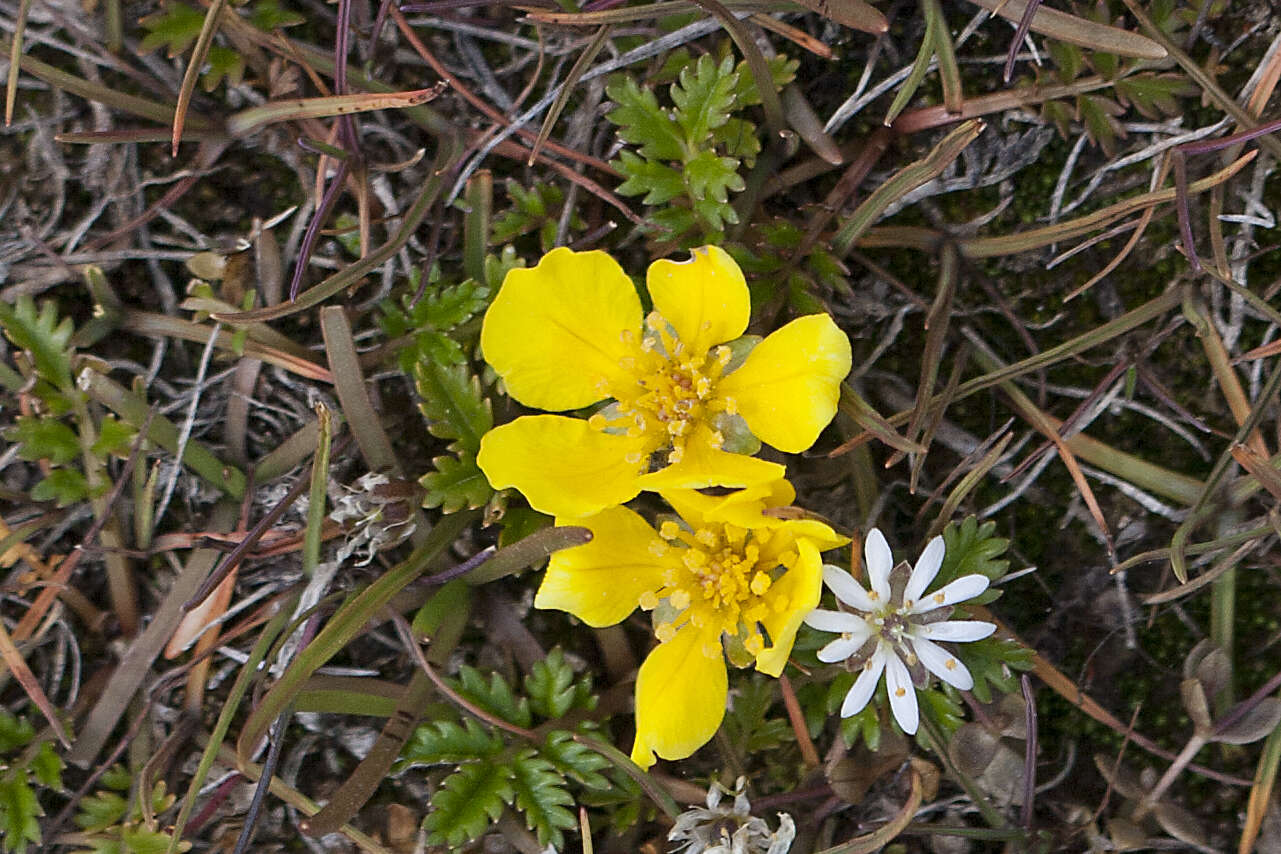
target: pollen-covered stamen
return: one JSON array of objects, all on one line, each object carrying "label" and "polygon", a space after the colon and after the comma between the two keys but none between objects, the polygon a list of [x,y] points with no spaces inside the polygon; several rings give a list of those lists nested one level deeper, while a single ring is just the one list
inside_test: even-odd
[{"label": "pollen-covered stamen", "polygon": [[[628,353],[618,362],[630,381],[612,384],[603,390],[617,402],[592,416],[588,423],[595,429],[634,437],[647,436],[652,442],[651,453],[667,450],[666,465],[683,460],[687,442],[697,426],[711,423],[711,419],[721,413],[735,414],[738,409],[735,399],[717,397],[717,385],[732,356],[730,347],[718,346],[709,351],[693,350],[683,343],[659,313],[652,311],[645,321],[644,337],[638,340],[635,331],[625,330],[621,337]],[[718,449],[724,444],[724,435],[713,429],[710,444]]]},{"label": "pollen-covered stamen", "polygon": [[749,653],[755,655],[764,650],[767,642],[758,624],[769,618],[779,603],[767,597],[775,583],[776,568],[794,559],[792,552],[766,561],[761,558],[761,541],[755,536],[758,532],[727,524],[712,524],[690,529],[669,520],[659,526],[659,539],[652,544],[650,550],[679,558],[666,572],[661,589],[641,595],[639,605],[646,610],[657,609],[661,603],[679,616],[661,625],[678,626],[686,621],[698,628],[738,636]]}]

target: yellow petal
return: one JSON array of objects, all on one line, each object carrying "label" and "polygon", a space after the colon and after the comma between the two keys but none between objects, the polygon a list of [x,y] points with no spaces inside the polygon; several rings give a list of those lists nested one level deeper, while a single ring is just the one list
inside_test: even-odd
[{"label": "yellow petal", "polygon": [[734,491],[726,495],[707,495],[692,489],[662,490],[661,496],[682,518],[696,528],[712,523],[730,524],[749,529],[780,526],[785,524],[781,519],[764,515],[763,511],[768,508],[788,505],[795,499],[795,492],[790,483],[782,478],[756,484]]},{"label": "yellow petal", "polygon": [[778,676],[782,671],[792,650],[796,633],[805,616],[818,605],[821,593],[822,564],[818,549],[809,540],[799,540],[797,544],[799,559],[764,595],[771,608],[771,613],[762,621],[773,644],[757,655],[756,669],[771,676]]},{"label": "yellow petal", "polygon": [[712,447],[709,438],[712,432],[705,426],[699,426],[686,442],[683,457],[680,462],[642,476],[640,480],[641,488],[652,491],[672,489],[698,489],[713,486],[741,487],[773,481],[784,477],[785,469],[782,465],[740,454],[726,452]]},{"label": "yellow petal", "polygon": [[809,315],[790,322],[764,339],[748,356],[743,365],[720,382],[717,396],[735,399],[739,411],[753,433],[765,443],[788,453],[798,453],[810,447],[836,413],[841,383],[851,369],[851,351],[848,338],[827,315]]},{"label": "yellow petal", "polygon": [[712,346],[741,336],[746,329],[750,314],[750,296],[743,274],[729,254],[714,245],[692,250],[690,261],[658,260],[650,266],[647,275],[647,285],[655,308],[675,330],[683,343],[696,353],[704,353]]},{"label": "yellow petal", "polygon": [[651,545],[660,539],[656,532],[636,513],[621,507],[612,507],[584,520],[558,519],[557,523],[584,525],[592,531],[593,539],[587,544],[556,552],[551,558],[548,568],[534,601],[536,607],[570,612],[591,626],[600,627],[618,623],[634,610],[642,593],[658,590],[663,584],[664,563],[651,550]]},{"label": "yellow petal", "polygon": [[581,518],[630,500],[641,490],[638,478],[646,457],[646,439],[604,433],[591,429],[585,420],[555,415],[539,415],[522,417],[493,429],[482,437],[477,463],[495,489],[515,487],[535,510],[551,515]]},{"label": "yellow petal", "polygon": [[527,406],[553,411],[581,408],[610,396],[604,388],[629,380],[619,363],[633,348],[622,340],[624,331],[639,335],[642,318],[641,304],[633,284],[614,260],[602,251],[576,252],[562,246],[545,255],[536,267],[511,269],[484,318],[480,340],[485,358],[505,381],[510,395]]},{"label": "yellow petal", "polygon": [[631,757],[642,768],[651,767],[656,755],[665,759],[679,759],[687,757],[712,738],[724,718],[727,696],[727,673],[721,650],[719,636],[700,631],[687,623],[673,639],[656,647],[640,667],[636,684],[636,738]]}]

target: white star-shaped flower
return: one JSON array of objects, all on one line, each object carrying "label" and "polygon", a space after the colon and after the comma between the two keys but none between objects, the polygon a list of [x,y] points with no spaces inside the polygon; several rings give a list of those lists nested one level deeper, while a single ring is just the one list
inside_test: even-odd
[{"label": "white star-shaped flower", "polygon": [[987,589],[990,579],[978,573],[961,577],[926,595],[941,566],[946,548],[942,536],[931,539],[913,569],[904,562],[895,566],[890,548],[878,528],[870,530],[865,543],[865,565],[872,590],[867,590],[846,571],[830,564],[823,567],[824,582],[850,611],[813,610],[803,621],[813,628],[841,635],[818,651],[818,659],[829,664],[845,660],[850,668],[862,670],[844,700],[839,714],[847,718],[861,711],[871,699],[881,675],[885,674],[891,709],[903,732],[914,735],[920,723],[916,689],[926,687],[929,672],[962,691],[973,687],[973,677],[963,663],[938,642],[969,642],[989,637],[997,627],[992,623],[974,620],[948,620],[954,604],[976,597]]}]

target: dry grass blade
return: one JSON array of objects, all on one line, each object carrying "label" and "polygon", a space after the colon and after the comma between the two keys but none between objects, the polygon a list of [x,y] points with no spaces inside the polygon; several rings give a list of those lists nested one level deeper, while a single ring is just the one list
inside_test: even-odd
[{"label": "dry grass blade", "polygon": [[843,224],[831,241],[831,250],[839,257],[843,257],[852,249],[859,239],[894,201],[936,177],[970,145],[985,128],[981,120],[968,120],[952,131],[925,157],[901,169],[869,195]]},{"label": "dry grass blade", "polygon": [[1251,447],[1241,444],[1234,444],[1229,451],[1233,457],[1244,469],[1257,479],[1260,485],[1275,498],[1281,501],[1281,473],[1268,458],[1259,454]]},{"label": "dry grass blade", "polygon": [[909,824],[919,808],[923,797],[921,773],[913,766],[909,768],[911,788],[907,800],[899,812],[887,823],[871,833],[822,850],[817,854],[871,854],[882,849],[900,834]]},{"label": "dry grass blade", "polygon": [[556,122],[571,96],[578,82],[604,46],[608,39],[612,26],[607,24],[601,26],[577,59],[564,80],[556,97],[550,106],[539,133],[530,150],[527,165],[533,165],[539,153],[549,137]]},{"label": "dry grass blade", "polygon": [[1238,847],[1238,854],[1248,854],[1256,850],[1255,846],[1266,813],[1273,805],[1272,794],[1274,790],[1279,765],[1281,765],[1281,729],[1277,729],[1269,736],[1265,744],[1256,769],[1247,806]]},{"label": "dry grass blade", "polygon": [[[1070,221],[1004,236],[980,238],[964,238],[957,240],[963,255],[970,258],[986,258],[1028,251],[1046,246],[1051,243],[1080,236],[1147,207],[1175,201],[1177,188],[1165,189],[1144,193],[1113,204],[1092,213]],[[1252,151],[1212,175],[1189,184],[1187,190],[1188,194],[1200,193],[1227,181],[1254,159],[1257,152]]]},{"label": "dry grass blade", "polygon": [[415,107],[431,101],[443,91],[444,85],[438,84],[430,88],[391,93],[360,93],[274,101],[240,111],[227,119],[226,132],[234,138],[241,138],[269,124],[297,120],[350,115],[362,112]]},{"label": "dry grass blade", "polygon": [[850,28],[876,35],[887,32],[889,28],[888,21],[880,11],[862,0],[795,0],[799,4],[837,23]]},{"label": "dry grass blade", "polygon": [[[1029,25],[1032,31],[1075,45],[1121,56],[1150,60],[1160,60],[1166,58],[1167,50],[1161,44],[1141,35],[1041,6],[1037,10]],[[1016,24],[1023,18],[1029,0],[969,0],[977,5]]]},{"label": "dry grass blade", "polygon": [[[1192,324],[1201,342],[1217,384],[1238,426],[1244,425],[1250,417],[1252,407],[1236,373],[1232,367],[1230,358],[1220,335],[1208,316],[1208,310],[1200,300],[1190,296],[1184,303],[1184,314]],[[1269,457],[1269,452],[1260,432],[1256,428],[1249,435],[1246,441],[1256,456],[1265,460]]]},{"label": "dry grass blade", "polygon": [[729,34],[746,61],[754,82],[771,141],[770,148],[784,143],[786,130],[782,104],[767,61],[752,35],[738,18],[718,0],[694,0],[697,4],[713,14]]},{"label": "dry grass blade", "polygon": [[[839,404],[839,410],[850,417],[869,434],[890,447],[905,453],[924,453],[925,449],[920,445],[901,436],[886,419],[882,416],[847,383],[842,383]],[[856,437],[829,453],[829,457],[838,456],[850,450],[862,441],[861,437]]]},{"label": "dry grass blade", "polygon": [[924,0],[924,7],[927,18],[935,19],[936,23],[933,28],[934,54],[937,59],[940,81],[942,86],[944,107],[951,113],[960,113],[964,100],[964,94],[954,46],[947,22],[939,0]]},{"label": "dry grass blade", "polygon": [[22,57],[22,44],[26,25],[32,0],[19,0],[12,41],[10,47],[9,64],[6,77],[5,126],[10,126],[15,105]]},{"label": "dry grass blade", "polygon": [[[946,244],[942,251],[937,293],[925,321],[926,339],[921,358],[921,368],[916,405],[904,434],[908,441],[917,441],[925,420],[936,382],[947,334],[953,297],[957,282],[958,258],[954,245]],[[900,456],[895,453],[887,462],[887,468],[897,462]]]},{"label": "dry grass blade", "polygon": [[35,676],[27,665],[9,633],[0,622],[0,658],[8,668],[32,702],[46,719],[52,731],[64,747],[70,748],[72,743],[58,716],[57,711],[47,697]]},{"label": "dry grass blade", "polygon": [[1035,105],[1061,98],[1068,98],[1113,86],[1115,82],[1099,76],[1091,76],[1066,84],[1026,86],[964,100],[959,106],[959,111],[953,111],[945,105],[922,107],[904,112],[894,121],[893,130],[900,134],[906,135],[968,119],[980,117],[1022,107]]},{"label": "dry grass blade", "polygon": [[171,142],[171,156],[177,156],[186,116],[189,105],[214,37],[218,29],[218,22],[227,0],[212,0],[207,10],[179,89],[174,115]]},{"label": "dry grass blade", "polygon": [[[928,71],[935,52],[936,33],[941,23],[941,9],[938,14],[931,14],[931,8],[937,8],[937,4],[931,4],[930,0],[921,0],[926,21],[925,34],[921,40],[916,57],[908,75],[896,92],[883,120],[885,126],[891,126],[897,117],[907,105],[918,89]],[[954,112],[951,105],[945,105],[949,112]]]},{"label": "dry grass blade", "polygon": [[1000,460],[1013,437],[1013,433],[1006,432],[975,465],[973,469],[964,475],[944,502],[937,516],[926,534],[926,540],[941,533],[943,529],[952,518],[961,502],[983,479]]},{"label": "dry grass blade", "polygon": [[325,306],[320,313],[320,320],[326,351],[334,377],[334,385],[345,417],[363,457],[371,471],[387,471],[403,477],[403,469],[395,455],[378,413],[374,409],[368,394],[345,309],[338,306]]}]

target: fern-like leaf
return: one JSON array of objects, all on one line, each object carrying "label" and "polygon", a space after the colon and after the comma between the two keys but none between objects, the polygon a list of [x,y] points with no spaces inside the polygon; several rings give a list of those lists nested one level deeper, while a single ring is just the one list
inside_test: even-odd
[{"label": "fern-like leaf", "polygon": [[448,721],[434,721],[418,726],[403,750],[397,767],[401,769],[414,765],[459,764],[493,756],[501,752],[504,746],[502,738],[495,734],[488,732],[470,718],[460,724]]},{"label": "fern-like leaf", "polygon": [[527,826],[537,834],[540,844],[552,846],[558,850],[563,847],[563,830],[576,827],[577,823],[575,816],[567,807],[574,804],[574,799],[565,788],[563,779],[546,759],[541,758],[530,748],[518,755],[511,765],[512,775],[511,782],[515,793],[514,806],[524,814]]},{"label": "fern-like leaf", "polygon": [[564,730],[551,731],[539,749],[540,755],[549,762],[562,775],[592,789],[601,789],[610,787],[610,781],[599,772],[610,765],[609,760],[588,746],[574,741],[572,733]]},{"label": "fern-like leaf", "polygon": [[506,804],[511,802],[514,796],[511,779],[511,769],[507,766],[487,762],[464,764],[458,771],[446,778],[431,799],[431,809],[424,823],[431,843],[455,847],[480,836],[491,823],[500,817]]},{"label": "fern-like leaf", "polygon": [[659,104],[652,90],[641,87],[630,76],[620,76],[610,81],[605,91],[616,107],[607,114],[607,119],[619,127],[618,134],[623,140],[637,145],[641,154],[647,159],[662,160],[682,160],[686,150],[681,127]]},{"label": "fern-like leaf", "polygon": [[477,669],[465,665],[460,668],[457,689],[463,696],[490,712],[517,726],[528,728],[532,722],[529,698],[516,696],[507,680],[494,671],[487,682]]},{"label": "fern-like leaf", "polygon": [[490,401],[484,396],[479,379],[473,375],[467,365],[442,365],[437,363],[421,361],[415,365],[415,378],[421,400],[420,407],[432,435],[443,439],[454,440],[456,449],[478,452],[481,437],[494,426]]},{"label": "fern-like leaf", "polygon": [[75,328],[70,318],[59,319],[56,307],[49,301],[43,302],[38,311],[32,298],[27,295],[20,295],[12,306],[0,301],[0,323],[9,339],[18,347],[31,352],[37,374],[60,391],[69,391],[71,387],[71,349],[69,342]]},{"label": "fern-like leaf", "polygon": [[40,845],[41,835],[37,818],[43,814],[35,795],[27,781],[25,774],[19,773],[0,780],[0,844],[5,852],[25,853],[29,844]]},{"label": "fern-like leaf", "polygon": [[543,660],[536,663],[525,681],[525,691],[529,698],[532,710],[543,718],[550,719],[560,718],[572,708],[579,693],[575,684],[573,670],[565,660],[562,650],[555,648]]},{"label": "fern-like leaf", "polygon": [[676,107],[675,122],[682,129],[687,145],[687,150],[698,151],[710,140],[712,131],[726,123],[735,104],[735,92],[739,79],[731,57],[727,57],[718,64],[709,56],[703,54],[692,68],[688,66],[681,72],[678,83],[671,86],[670,95]]},{"label": "fern-like leaf", "polygon": [[487,479],[477,466],[474,454],[469,451],[460,451],[457,456],[440,456],[433,459],[435,470],[422,476],[418,481],[426,490],[422,506],[429,508],[439,508],[446,513],[453,513],[465,508],[474,509],[484,506],[494,492]]}]

